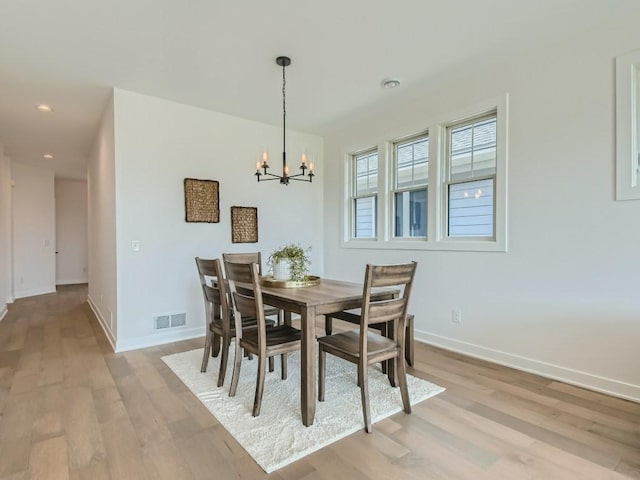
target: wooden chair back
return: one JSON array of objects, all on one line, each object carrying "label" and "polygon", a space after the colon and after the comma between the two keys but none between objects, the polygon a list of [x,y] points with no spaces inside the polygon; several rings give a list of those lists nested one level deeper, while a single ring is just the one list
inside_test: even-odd
[{"label": "wooden chair back", "polygon": [[260,338],[265,338],[266,327],[258,267],[257,263],[239,263],[225,260],[225,268],[229,285],[229,289],[235,318],[237,336],[241,335],[241,325],[241,321],[242,317],[252,317],[256,319]]},{"label": "wooden chair back", "polygon": [[[196,261],[205,303],[205,310],[207,313],[209,322],[213,321],[216,313],[220,315],[222,327],[230,328],[229,313],[229,296],[226,287],[221,263],[219,259],[204,259],[196,257]],[[218,305],[221,310],[218,312],[212,312],[212,305]],[[207,280],[207,278],[216,280]]]},{"label": "wooden chair back", "polygon": [[[378,324],[384,322],[395,321],[398,342],[404,341],[405,327],[408,305],[417,263],[415,261],[409,264],[391,265],[375,265],[367,264],[365,272],[365,277],[362,312],[360,325],[361,335],[361,340],[366,347],[366,332],[370,324]],[[371,299],[372,289],[377,287],[395,287],[401,289],[402,293],[398,298],[374,301]]]},{"label": "wooden chair back", "polygon": [[245,253],[223,253],[223,262],[228,262],[226,261],[237,263],[256,263],[258,266],[258,272],[260,276],[262,273],[261,252],[249,252]]}]

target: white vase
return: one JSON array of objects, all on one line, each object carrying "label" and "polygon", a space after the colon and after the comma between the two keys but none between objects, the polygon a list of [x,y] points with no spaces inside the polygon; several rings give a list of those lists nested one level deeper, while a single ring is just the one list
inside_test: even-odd
[{"label": "white vase", "polygon": [[290,268],[290,261],[286,259],[274,263],[273,268],[273,274],[274,280],[282,281],[286,281],[290,279],[291,275]]}]

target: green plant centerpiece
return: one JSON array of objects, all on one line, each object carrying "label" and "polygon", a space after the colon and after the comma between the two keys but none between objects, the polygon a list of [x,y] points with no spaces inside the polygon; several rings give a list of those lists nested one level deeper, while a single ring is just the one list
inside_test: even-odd
[{"label": "green plant centerpiece", "polygon": [[284,278],[284,280],[291,280],[301,282],[305,280],[311,263],[308,253],[312,247],[305,249],[298,245],[291,243],[276,250],[270,254],[267,262],[269,267],[274,274],[274,278],[283,280],[282,276],[276,274],[279,265],[289,263],[289,278]]}]

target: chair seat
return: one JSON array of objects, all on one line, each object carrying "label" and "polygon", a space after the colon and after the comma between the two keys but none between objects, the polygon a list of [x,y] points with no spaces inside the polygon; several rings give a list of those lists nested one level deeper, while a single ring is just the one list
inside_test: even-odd
[{"label": "chair seat", "polygon": [[[323,337],[318,339],[318,343],[323,345],[325,349],[337,352],[341,352],[354,357],[359,358],[360,354],[360,335],[358,330],[351,331]],[[388,352],[394,354],[400,349],[395,341],[372,332],[368,332],[367,339],[367,356],[378,356]]]},{"label": "chair seat", "polygon": [[[280,325],[272,327],[266,329],[266,345],[267,347],[289,343],[300,342],[301,336],[300,330],[288,325]],[[243,331],[242,341],[243,345],[250,345],[257,348],[258,344],[258,333],[257,329],[252,329],[247,331]]]},{"label": "chair seat", "polygon": [[267,316],[278,315],[280,311],[278,308],[267,306],[265,306],[264,311],[264,315]]},{"label": "chair seat", "polygon": [[[325,331],[326,335],[332,335],[332,320],[333,318],[359,325],[361,317],[361,308],[334,312],[325,316]],[[405,344],[405,357],[408,365],[413,366],[414,362],[414,314],[407,314]],[[379,324],[372,324],[368,327],[379,330],[384,335],[385,324],[377,323]]]},{"label": "chair seat", "polygon": [[[248,328],[250,329],[257,326],[257,320],[254,318],[242,318],[242,325],[243,329]],[[221,332],[223,327],[222,326],[222,319],[215,319],[210,323],[209,327],[212,332]],[[265,319],[265,324],[270,327],[276,324],[274,321],[269,319]],[[230,331],[233,337],[235,334],[235,326],[233,322],[232,322],[230,327]]]}]

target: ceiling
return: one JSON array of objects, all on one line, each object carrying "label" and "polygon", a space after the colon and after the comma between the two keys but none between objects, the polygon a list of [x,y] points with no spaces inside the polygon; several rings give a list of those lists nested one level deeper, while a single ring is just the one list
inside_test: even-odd
[{"label": "ceiling", "polygon": [[[59,178],[85,178],[86,161],[112,86],[276,125],[281,123],[281,70],[274,61],[279,54],[292,57],[292,66],[287,68],[287,124],[292,128],[322,135],[340,118],[372,107],[433,80],[514,56],[617,18],[640,15],[640,2],[633,0],[399,0],[384,2],[377,0],[246,0],[230,1],[208,0],[56,0],[0,0],[0,140],[11,160],[53,168]],[[401,86],[391,91],[381,87],[382,80],[390,77],[401,79]],[[52,105],[55,111],[44,115],[33,107],[41,103]],[[55,155],[52,160],[43,159],[45,152]]]}]

